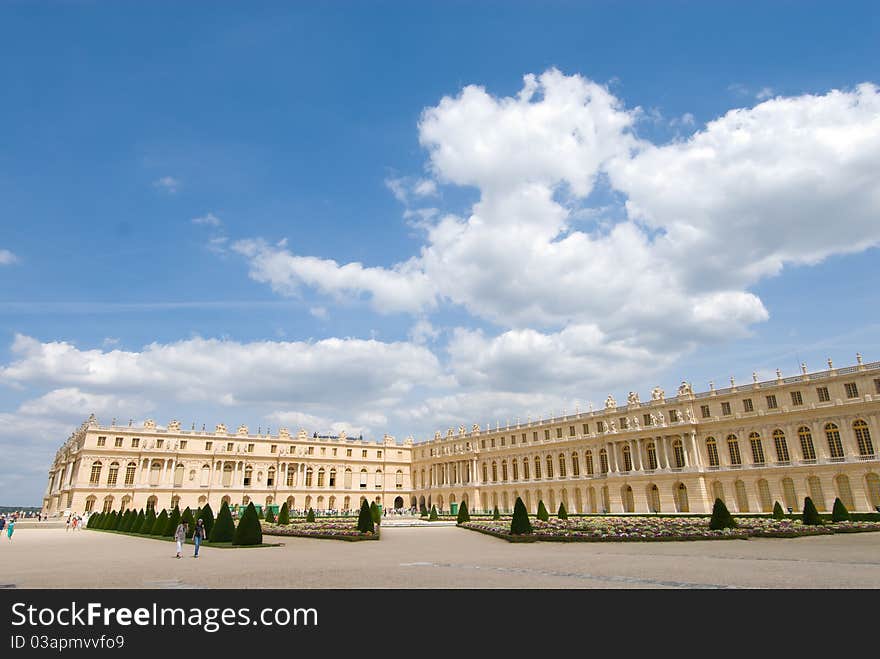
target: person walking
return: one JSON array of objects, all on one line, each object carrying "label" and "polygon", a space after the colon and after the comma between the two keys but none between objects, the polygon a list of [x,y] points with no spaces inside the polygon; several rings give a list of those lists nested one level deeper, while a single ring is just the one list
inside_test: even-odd
[{"label": "person walking", "polygon": [[206,532],[203,521],[201,518],[197,520],[195,529],[193,535],[193,539],[195,547],[194,552],[194,558],[198,558],[201,541],[206,538]]},{"label": "person walking", "polygon": [[0,533],[2,533],[2,532],[5,527],[6,523],[6,519],[5,515],[0,515]]},{"label": "person walking", "polygon": [[66,525],[66,531],[70,531],[71,527],[71,523],[73,515],[71,514],[67,516]]},{"label": "person walking", "polygon": [[176,558],[181,558],[182,548],[186,538],[187,528],[187,524],[184,522],[180,522],[177,527],[174,535],[177,545],[177,553]]},{"label": "person walking", "polygon": [[11,542],[14,530],[15,522],[15,518],[13,517],[9,519],[7,526],[7,536],[9,541]]}]

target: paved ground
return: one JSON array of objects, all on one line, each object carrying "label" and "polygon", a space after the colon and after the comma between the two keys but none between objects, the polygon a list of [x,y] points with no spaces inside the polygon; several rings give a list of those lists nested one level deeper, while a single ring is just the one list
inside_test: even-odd
[{"label": "paved ground", "polygon": [[729,587],[766,588],[880,588],[880,532],[787,539],[762,539],[668,543],[554,543],[514,544],[452,526],[424,528],[385,528],[380,542],[352,542],[283,537],[284,547],[236,550],[204,548],[200,557],[176,560],[174,543],[106,533],[45,528],[17,530],[11,543],[0,537],[0,587],[35,588],[183,588],[192,587],[261,588],[513,588],[706,588]]}]

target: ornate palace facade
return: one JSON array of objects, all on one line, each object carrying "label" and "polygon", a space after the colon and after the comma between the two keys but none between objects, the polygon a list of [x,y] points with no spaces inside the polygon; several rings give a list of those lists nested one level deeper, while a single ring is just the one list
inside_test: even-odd
[{"label": "ornate palace facade", "polygon": [[533,513],[541,499],[553,513],[562,501],[574,513],[677,512],[709,512],[715,497],[723,499],[733,512],[769,512],[775,501],[799,511],[809,495],[820,511],[828,509],[836,496],[851,510],[871,510],[880,505],[880,460],[875,445],[880,432],[880,362],[864,364],[859,356],[854,366],[802,374],[746,384],[696,393],[684,381],[672,397],[658,387],[644,403],[634,391],[620,407],[610,395],[602,410],[489,428],[459,428],[414,445],[409,438],[400,446],[387,434],[381,443],[306,434],[251,435],[243,425],[235,434],[218,424],[214,432],[181,431],[176,421],[161,429],[148,420],[143,428],[100,426],[92,416],[60,449],[51,468],[43,507],[46,514],[137,507],[199,506],[209,501],[215,511],[222,502],[276,506],[286,500],[293,509],[355,510],[363,497],[392,509],[422,504],[453,512],[465,500],[471,510],[511,510],[518,496]]}]

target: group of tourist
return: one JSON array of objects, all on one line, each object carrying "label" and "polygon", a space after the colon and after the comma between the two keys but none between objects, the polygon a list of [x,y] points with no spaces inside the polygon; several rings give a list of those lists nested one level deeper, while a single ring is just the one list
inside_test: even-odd
[{"label": "group of tourist", "polygon": [[[194,551],[193,558],[198,558],[200,546],[203,540],[206,539],[206,531],[203,520],[200,517],[196,522],[196,526],[193,533]],[[177,551],[176,558],[180,559],[188,532],[188,523],[181,520],[176,529],[174,535],[177,547]]]}]

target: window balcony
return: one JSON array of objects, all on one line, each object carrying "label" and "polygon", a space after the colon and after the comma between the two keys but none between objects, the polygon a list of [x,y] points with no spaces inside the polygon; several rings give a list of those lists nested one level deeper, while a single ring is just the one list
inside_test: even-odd
[{"label": "window balcony", "polygon": [[856,456],[858,461],[867,461],[876,459],[876,458],[875,454],[867,454],[863,455],[860,455]]}]

